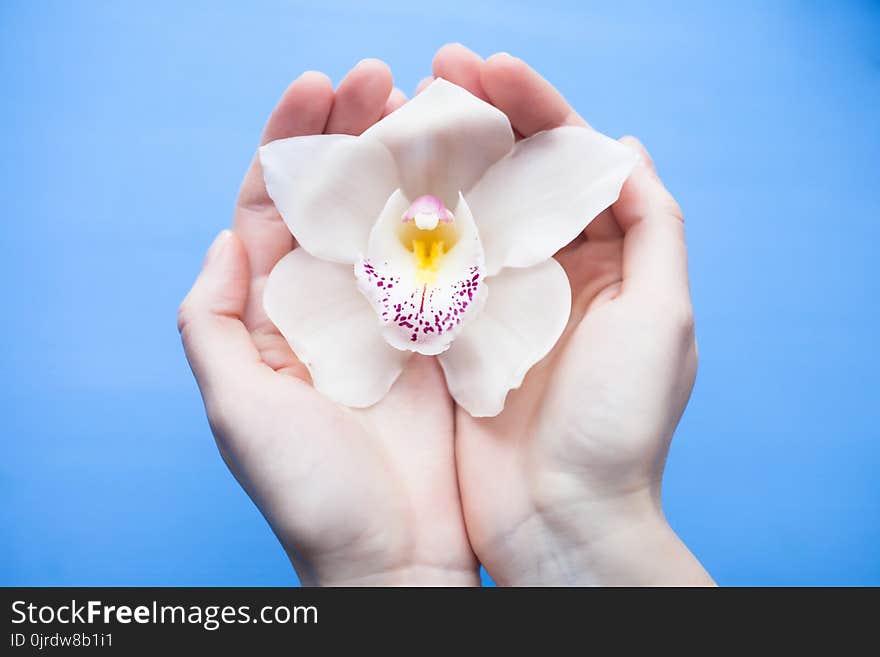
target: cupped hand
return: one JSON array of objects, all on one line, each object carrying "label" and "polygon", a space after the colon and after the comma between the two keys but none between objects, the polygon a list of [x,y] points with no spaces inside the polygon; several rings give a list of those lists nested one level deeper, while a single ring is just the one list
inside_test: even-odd
[{"label": "cupped hand", "polygon": [[[223,231],[210,249],[202,271],[180,308],[178,323],[187,356],[199,385],[216,442],[226,463],[274,529],[304,584],[478,584],[477,563],[467,540],[458,491],[453,448],[454,410],[435,360],[415,356],[385,399],[367,410],[348,409],[332,403],[312,388],[307,371],[262,310],[262,293],[269,272],[284,255],[297,246],[267,194],[256,156],[243,182],[234,215],[233,231]],[[261,143],[281,138],[322,133],[359,134],[407,99],[393,86],[390,72],[383,63],[367,59],[356,66],[335,90],[325,75],[307,72],[288,87],[267,123]]]},{"label": "cupped hand", "polygon": [[[529,372],[520,388],[509,393],[503,413],[493,418],[473,418],[459,408],[456,418],[457,464],[467,529],[475,553],[497,582],[519,584],[698,584],[712,581],[664,521],[660,500],[660,486],[668,445],[690,395],[698,363],[688,283],[685,237],[681,210],[657,177],[650,156],[634,138],[623,139],[642,159],[625,185],[618,201],[590,224],[581,236],[555,255],[567,273],[572,289],[572,310],[567,328],[552,352]],[[518,135],[523,136],[564,125],[588,126],[551,85],[520,60],[502,53],[485,60],[458,44],[443,47],[434,59],[434,75],[458,84],[506,113]]]}]

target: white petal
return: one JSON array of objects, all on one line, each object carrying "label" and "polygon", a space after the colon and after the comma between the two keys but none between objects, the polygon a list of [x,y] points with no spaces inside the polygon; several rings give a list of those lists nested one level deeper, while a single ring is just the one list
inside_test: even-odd
[{"label": "white petal", "polygon": [[537,134],[518,143],[509,155],[492,166],[466,196],[480,231],[486,254],[487,275],[494,275],[503,267],[527,267],[544,261],[575,238],[593,218],[615,201],[637,158],[627,147],[591,129],[578,127],[561,127]]},{"label": "white petal", "polygon": [[433,355],[443,352],[467,324],[480,312],[486,297],[486,289],[482,279],[484,261],[482,248],[473,219],[463,198],[459,195],[459,203],[455,208],[453,221],[439,224],[438,229],[456,237],[456,242],[443,256],[433,281],[420,279],[415,254],[405,246],[401,238],[402,231],[417,231],[414,223],[405,224],[400,215],[408,206],[409,200],[398,190],[389,200],[371,234],[366,256],[355,267],[359,288],[372,305],[383,326],[382,333],[388,344],[397,349]]},{"label": "white petal", "polygon": [[400,173],[402,190],[411,200],[426,194],[437,196],[449,207],[456,205],[459,192],[468,190],[479,178],[488,167],[508,153],[513,146],[514,136],[508,119],[501,111],[446,80],[438,79],[416,97],[365,132],[364,136],[380,140],[392,152]]},{"label": "white petal", "polygon": [[273,141],[260,148],[260,158],[267,190],[284,220],[299,243],[307,251],[320,259],[353,264],[366,245],[369,232],[389,195],[399,186],[395,164],[388,150],[378,141],[346,135],[312,135]]},{"label": "white petal", "polygon": [[351,266],[320,261],[301,249],[295,249],[278,263],[270,274],[264,293],[264,305],[266,312],[311,374],[315,388],[333,400],[351,407],[366,407],[380,400],[388,391],[402,370],[410,354],[393,349],[382,339],[374,311],[358,291]]},{"label": "white petal", "polygon": [[529,369],[549,352],[561,335],[569,318],[571,298],[569,282],[563,268],[552,258],[531,268],[505,270],[488,281],[489,290],[488,301],[478,317],[439,358],[451,395],[460,406],[474,417],[495,416],[502,411],[509,390],[519,387]]}]

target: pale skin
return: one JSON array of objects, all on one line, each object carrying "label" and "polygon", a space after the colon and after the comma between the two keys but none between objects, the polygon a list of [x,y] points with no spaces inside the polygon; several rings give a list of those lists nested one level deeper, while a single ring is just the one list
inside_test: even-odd
[{"label": "pale skin", "polygon": [[[178,321],[187,355],[200,387],[217,444],[229,468],[263,513],[285,549],[304,585],[478,585],[480,562],[499,584],[702,585],[713,581],[666,523],[660,502],[660,486],[668,444],[690,394],[697,366],[681,211],[660,181],[645,150],[634,138],[623,139],[643,157],[614,206],[591,223],[582,236],[557,254],[572,284],[573,308],[567,331],[551,353],[531,371],[497,418],[475,419],[454,406],[436,360],[416,355],[386,398],[366,410],[346,409],[312,389],[307,372],[262,310],[262,290],[271,268],[296,244],[267,195],[257,159],[253,161],[241,188],[231,231],[223,231],[209,250],[203,270],[182,304]],[[306,73],[288,87],[264,129],[262,141],[324,132],[358,134],[406,101],[383,63],[365,59],[336,88],[320,73]],[[448,45],[435,55],[433,73],[465,88],[504,111],[519,136],[562,125],[586,125],[552,86],[521,61],[501,53],[485,61],[461,45]]]}]

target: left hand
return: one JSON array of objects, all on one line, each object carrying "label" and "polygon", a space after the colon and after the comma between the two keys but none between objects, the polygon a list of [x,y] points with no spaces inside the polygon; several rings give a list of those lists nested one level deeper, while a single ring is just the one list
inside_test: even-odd
[{"label": "left hand", "polygon": [[[227,465],[264,515],[287,552],[304,584],[478,585],[478,567],[465,533],[455,470],[453,444],[453,410],[440,369],[434,359],[415,357],[384,399],[368,409],[350,409],[331,402],[311,386],[308,372],[263,311],[263,289],[270,270],[296,244],[266,191],[258,160],[255,156],[242,186],[234,217],[234,232],[224,231],[211,248],[202,271],[179,311],[179,326],[186,352],[202,393],[212,430]],[[291,84],[269,119],[262,141],[326,132],[358,134],[406,100],[402,93],[392,89],[391,74],[383,63],[367,59],[352,70],[335,92],[325,75],[308,72]]]}]

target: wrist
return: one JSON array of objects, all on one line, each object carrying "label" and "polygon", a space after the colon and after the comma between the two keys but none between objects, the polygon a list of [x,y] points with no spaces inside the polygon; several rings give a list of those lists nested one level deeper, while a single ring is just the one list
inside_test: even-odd
[{"label": "wrist", "polygon": [[477,568],[460,570],[434,566],[414,565],[379,572],[347,573],[340,577],[315,578],[306,578],[300,572],[301,584],[309,586],[346,587],[479,587],[481,582]]},{"label": "wrist", "polygon": [[363,555],[339,555],[322,559],[306,559],[300,554],[287,550],[286,551],[303,587],[380,587],[384,586],[467,587],[481,586],[479,567],[472,554],[465,562],[459,563],[454,562],[431,564],[420,563],[396,564],[386,561],[382,562]]},{"label": "wrist", "polygon": [[649,488],[614,497],[552,506],[535,513],[510,534],[498,551],[500,558],[493,561],[502,565],[497,570],[486,563],[487,569],[499,584],[521,586],[559,586],[574,585],[618,586],[711,585],[713,581],[668,524],[657,496]]}]

